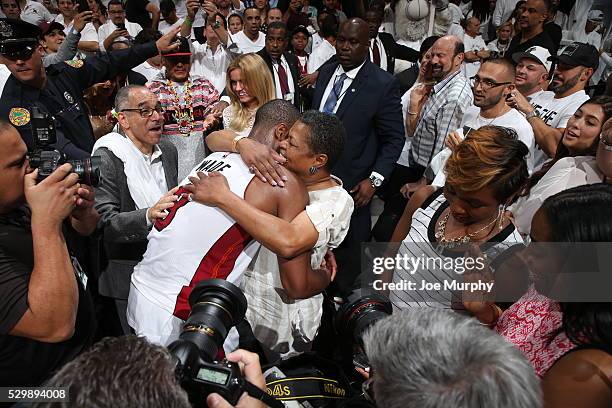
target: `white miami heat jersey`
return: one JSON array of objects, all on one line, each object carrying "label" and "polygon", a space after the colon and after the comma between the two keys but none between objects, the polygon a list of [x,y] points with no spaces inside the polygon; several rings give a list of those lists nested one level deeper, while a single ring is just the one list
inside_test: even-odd
[{"label": "white miami heat jersey", "polygon": [[[188,301],[189,295],[197,283],[205,279],[218,278],[237,284],[242,275],[259,248],[259,243],[252,240],[250,235],[222,210],[212,207],[189,201],[187,189],[180,187],[176,194],[180,197],[164,220],[158,220],[154,225],[148,237],[149,242],[142,261],[135,267],[132,277],[132,285],[148,300],[177,317],[184,320],[189,316],[190,309]],[[195,176],[198,171],[206,173],[216,171],[220,172],[226,177],[231,191],[243,198],[245,191],[253,176],[238,154],[217,152],[208,156],[192,170],[189,176]],[[181,186],[188,185],[189,181],[187,177],[182,181]]]}]

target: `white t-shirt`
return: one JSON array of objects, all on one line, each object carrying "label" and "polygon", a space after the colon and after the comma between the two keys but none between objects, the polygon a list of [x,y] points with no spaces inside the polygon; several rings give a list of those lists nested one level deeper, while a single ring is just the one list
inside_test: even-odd
[{"label": "white t-shirt", "polygon": [[158,26],[158,30],[163,34],[165,34],[175,27],[181,26],[184,20],[183,18],[179,18],[174,24],[169,24],[168,22],[164,21],[160,21]]},{"label": "white t-shirt", "polygon": [[[532,106],[538,110],[540,114],[540,118],[549,126],[553,128],[561,129],[565,128],[569,119],[583,103],[590,97],[582,90],[563,98],[555,98],[554,93],[546,92],[538,95],[531,99]],[[540,168],[543,163],[550,158],[538,147],[535,154],[534,164],[536,170]]]},{"label": "white t-shirt", "polygon": [[324,41],[315,48],[313,50],[309,58],[307,66],[307,72],[310,74],[314,72],[320,68],[329,58],[336,54],[336,50],[334,46],[326,40],[322,40]]},{"label": "white t-shirt", "polygon": [[[466,33],[463,38],[464,47],[466,52],[473,51],[478,51],[484,49],[486,49],[486,45],[481,35],[474,37],[472,37]],[[466,78],[470,78],[474,76],[478,71],[480,67],[480,61],[470,62],[465,61],[462,66],[462,72],[465,74]]]},{"label": "white t-shirt", "polygon": [[[98,35],[98,39],[99,45],[101,51],[105,51],[103,43],[117,27],[112,21],[108,20],[106,23],[99,27]],[[125,27],[132,39],[136,37],[136,35],[142,31],[142,28],[139,24],[130,22],[125,19]],[[114,41],[125,41],[128,39],[124,37],[117,37]]]},{"label": "white t-shirt", "polygon": [[132,70],[141,74],[146,77],[147,81],[147,82],[159,76],[161,71],[163,70],[163,67],[159,68],[157,68],[151,65],[146,61],[145,62],[132,69]]},{"label": "white t-shirt", "polygon": [[229,36],[232,42],[236,43],[241,53],[255,53],[259,51],[265,47],[265,39],[266,37],[264,33],[259,32],[257,40],[253,42],[250,38],[247,37],[243,31],[241,31],[232,35],[228,33]]},{"label": "white t-shirt", "polygon": [[[498,126],[510,128],[516,131],[519,140],[525,144],[530,151],[526,158],[528,169],[531,175],[534,167],[535,139],[532,127],[522,114],[515,109],[511,109],[503,115],[493,119],[480,117],[480,108],[471,105],[465,112],[462,123],[462,129],[458,129],[459,134],[465,137],[470,132],[485,126]],[[447,146],[431,160],[430,166],[436,175],[432,185],[443,187],[446,179],[443,170],[446,163],[451,154],[451,150]]]},{"label": "white t-shirt", "polygon": [[50,13],[46,7],[42,4],[36,1],[28,0],[20,16],[22,20],[30,23],[36,25],[41,21],[45,21],[49,22],[53,20],[55,16]]}]

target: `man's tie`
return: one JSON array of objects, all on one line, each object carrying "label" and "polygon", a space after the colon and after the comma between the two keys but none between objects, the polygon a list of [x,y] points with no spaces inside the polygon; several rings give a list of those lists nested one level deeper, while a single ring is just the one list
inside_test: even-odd
[{"label": "man's tie", "polygon": [[288,79],[286,71],[282,64],[280,59],[276,61],[277,63],[278,70],[277,71],[279,79],[280,86],[282,94],[281,98],[284,98],[285,95],[289,94],[289,90]]},{"label": "man's tie", "polygon": [[347,77],[346,73],[342,73],[334,82],[333,88],[328,97],[326,101],[323,110],[324,113],[334,114],[334,109],[340,97],[344,82]]},{"label": "man's tie", "polygon": [[379,68],[381,65],[381,60],[380,51],[377,43],[377,39],[375,38],[371,41],[373,41],[372,51],[373,59],[374,64],[376,64]]}]

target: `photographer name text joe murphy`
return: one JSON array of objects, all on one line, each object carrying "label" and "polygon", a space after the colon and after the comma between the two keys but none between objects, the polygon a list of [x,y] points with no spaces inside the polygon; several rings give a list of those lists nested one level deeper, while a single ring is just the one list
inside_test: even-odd
[{"label": "photographer name text joe murphy", "polygon": [[[394,257],[377,257],[373,259],[372,272],[376,275],[381,275],[386,271],[393,271],[397,269],[402,269],[414,276],[420,270],[444,270],[461,276],[467,271],[482,271],[485,267],[485,259],[481,257],[428,257],[424,256],[418,257],[398,254]],[[388,282],[382,279],[376,279],[372,282],[374,290],[409,291],[438,291],[442,290],[455,291],[468,291],[473,292],[478,291],[491,292],[495,282],[480,279],[473,281],[467,282],[462,279],[445,279],[441,281],[428,281],[424,279],[409,280],[405,279],[393,282]]]}]

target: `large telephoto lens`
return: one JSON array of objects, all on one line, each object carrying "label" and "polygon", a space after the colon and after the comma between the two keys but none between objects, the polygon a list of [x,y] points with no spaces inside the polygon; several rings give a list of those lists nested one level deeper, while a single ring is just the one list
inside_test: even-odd
[{"label": "large telephoto lens", "polygon": [[189,301],[192,311],[183,328],[180,339],[189,341],[195,344],[201,352],[202,358],[210,362],[215,361],[218,351],[222,346],[230,329],[243,319],[247,308],[247,301],[240,289],[231,283],[221,279],[210,279],[198,283],[189,296]]},{"label": "large telephoto lens", "polygon": [[377,321],[388,316],[392,313],[392,306],[388,299],[383,296],[376,293],[361,294],[361,292],[354,292],[340,308],[335,317],[335,327],[339,335],[350,340],[353,345],[362,346],[362,337],[366,329],[371,325]]}]

